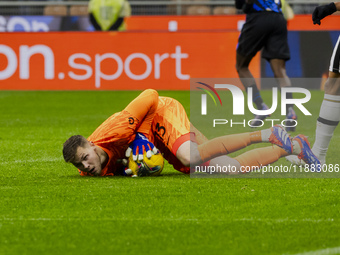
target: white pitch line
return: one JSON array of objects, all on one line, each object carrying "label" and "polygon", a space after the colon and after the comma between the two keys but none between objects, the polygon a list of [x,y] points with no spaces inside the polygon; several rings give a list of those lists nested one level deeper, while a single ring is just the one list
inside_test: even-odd
[{"label": "white pitch line", "polygon": [[234,221],[255,221],[272,223],[276,223],[293,222],[310,222],[314,223],[329,222],[333,222],[334,220],[333,218],[321,219],[313,219],[309,218],[301,219],[292,219],[286,218],[278,219],[254,218],[242,218],[240,219],[234,219]]},{"label": "white pitch line", "polygon": [[304,252],[303,253],[289,254],[292,255],[333,255],[340,254],[340,247],[332,247],[334,248],[329,248],[317,250]]},{"label": "white pitch line", "polygon": [[295,223],[296,222],[308,222],[317,223],[330,222],[334,222],[334,219],[330,218],[326,219],[312,219],[308,218],[304,219],[290,219],[286,218],[282,219],[260,219],[262,218],[257,219],[251,218],[229,219],[224,220],[222,219],[217,219],[213,218],[211,219],[203,218],[205,219],[182,218],[173,218],[153,219],[149,218],[149,219],[145,218],[141,219],[121,218],[110,218],[92,219],[80,218],[82,219],[76,218],[26,218],[22,217],[16,218],[10,218],[4,217],[6,218],[0,218],[0,222],[9,221],[177,221],[208,222],[212,221],[217,222],[235,222],[235,221],[239,222],[246,221],[250,222],[253,221],[262,222],[270,224],[291,222]]},{"label": "white pitch line", "polygon": [[62,160],[59,158],[49,158],[47,159],[37,159],[21,160],[5,161],[0,162],[0,165],[15,164],[27,163],[44,162],[54,162]]}]

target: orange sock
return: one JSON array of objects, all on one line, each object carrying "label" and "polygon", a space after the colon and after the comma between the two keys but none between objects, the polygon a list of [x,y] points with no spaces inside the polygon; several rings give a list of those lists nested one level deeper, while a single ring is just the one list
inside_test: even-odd
[{"label": "orange sock", "polygon": [[256,131],[249,133],[252,145],[254,143],[258,143],[262,142],[262,138],[261,131]]},{"label": "orange sock", "polygon": [[259,170],[261,167],[275,162],[280,158],[289,155],[286,151],[281,148],[277,146],[269,146],[271,147],[267,147],[255,149],[244,153],[240,155],[235,158],[241,165],[242,166],[258,167]]},{"label": "orange sock", "polygon": [[246,147],[253,143],[257,143],[262,141],[261,138],[261,131],[255,131],[257,132],[237,134],[224,136],[212,139],[198,146],[198,150],[200,154],[202,161],[204,162],[213,158],[231,153]]}]

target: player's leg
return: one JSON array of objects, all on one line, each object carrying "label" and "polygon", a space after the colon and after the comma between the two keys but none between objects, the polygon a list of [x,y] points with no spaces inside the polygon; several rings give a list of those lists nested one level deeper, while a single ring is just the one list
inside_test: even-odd
[{"label": "player's leg", "polygon": [[[231,158],[225,155],[212,158],[207,162],[210,166],[214,166],[217,170],[219,165],[220,167],[227,167],[224,169],[229,169],[229,174],[237,174],[248,170],[249,169],[259,169],[263,166],[274,163],[282,157],[292,154],[297,155],[300,159],[304,160],[306,164],[313,165],[316,169],[320,163],[320,162],[316,156],[312,153],[309,142],[306,137],[302,135],[298,135],[291,141],[290,139],[286,139],[284,144],[277,143],[273,146],[255,149],[251,150],[240,155],[235,158]],[[184,165],[193,167],[203,164],[199,148],[201,145],[191,141],[186,141],[177,150],[176,156]],[[286,137],[288,133],[282,132],[282,133]],[[274,140],[270,141],[274,144]],[[277,144],[281,147],[275,145]],[[232,171],[234,169],[237,171]]]},{"label": "player's leg", "polygon": [[[242,154],[235,158],[243,166],[247,166],[252,167],[249,169],[259,169],[263,166],[274,163],[275,162],[282,157],[289,155],[289,153],[281,148],[276,146],[271,147],[266,147],[252,150],[243,154]],[[296,156],[312,167],[311,169],[315,169],[316,171],[320,171],[320,162],[317,157],[313,153],[310,147],[309,141],[307,139],[304,135],[299,135],[292,139],[293,148],[292,155]]]},{"label": "player's leg", "polygon": [[[288,152],[284,156],[292,153],[292,146],[290,138],[286,131],[280,126],[274,126],[272,128],[254,132],[230,135],[219,137],[205,142],[201,144],[196,143],[195,139],[191,139],[191,141],[187,141],[179,146],[176,152],[176,156],[185,166],[195,165],[199,165],[227,154],[244,148],[251,144],[261,142],[268,142],[280,146],[283,150]],[[237,165],[236,160],[226,157],[218,160],[225,160],[224,164]],[[276,160],[279,158],[275,157],[273,158]],[[214,160],[209,163],[213,164]],[[280,157],[284,155],[281,153]],[[262,155],[266,158],[265,154]]]},{"label": "player's leg", "polygon": [[[275,162],[282,157],[285,157],[290,154],[285,150],[277,146],[267,147],[252,150],[238,156],[239,157],[234,158],[239,161],[242,166],[247,166],[252,167],[256,169],[260,169],[261,167]],[[318,158],[313,153],[310,147],[309,141],[307,139],[304,135],[298,135],[292,139],[291,144],[292,142],[292,150],[291,154],[297,157],[302,160],[307,164],[311,166],[311,169],[315,169],[316,171],[320,171],[320,162]]]},{"label": "player's leg", "polygon": [[182,164],[188,167],[192,166],[192,167],[205,164],[211,166],[230,166],[230,168],[236,169],[236,171],[230,171],[226,173],[232,174],[236,174],[241,173],[240,168],[241,166],[239,162],[235,159],[225,155],[216,157],[208,161],[203,163],[200,156],[198,148],[199,145],[195,142],[191,141],[186,141],[179,147],[176,153],[176,156]]},{"label": "player's leg", "polygon": [[253,59],[253,55],[244,56],[240,55],[237,51],[236,56],[236,69],[238,73],[240,79],[242,83],[245,88],[251,87],[252,89],[252,98],[253,102],[256,106],[257,109],[262,109],[264,110],[269,108],[264,104],[264,103],[262,98],[260,92],[257,87],[256,82],[252,74],[249,69],[249,65],[252,59]]},{"label": "player's leg", "polygon": [[246,89],[251,86],[252,90],[252,97],[253,101],[257,108],[261,110],[265,107],[262,98],[258,89],[256,85],[256,82],[252,74],[249,69],[250,62],[256,54],[258,52],[259,52],[264,45],[266,40],[267,34],[266,26],[263,23],[263,15],[254,15],[250,17],[247,17],[247,22],[243,25],[240,36],[238,42],[236,54],[236,70],[242,83]]},{"label": "player's leg", "polygon": [[[282,157],[289,155],[289,153],[283,149],[274,145],[269,147],[259,148],[244,153],[240,155],[235,158],[232,158],[226,155],[213,158],[207,162],[209,166],[213,166],[216,169],[227,169],[228,171],[222,173],[233,174],[239,174],[243,172],[247,171],[248,167],[251,169],[259,169],[263,166],[274,163],[275,162]],[[200,156],[198,147],[200,146],[192,141],[187,141],[181,145],[178,149],[176,154],[177,158],[187,166],[190,167],[190,162],[192,167],[199,165],[203,165]]]},{"label": "player's leg", "polygon": [[[317,119],[315,135],[315,141],[312,148],[313,153],[317,156],[322,164],[326,164],[326,156],[329,146],[331,140],[333,136],[335,130],[339,123],[340,119],[340,73],[329,72],[329,77],[325,85],[325,92],[323,101],[321,105],[318,119]],[[297,165],[305,164],[305,162],[293,155],[291,155],[286,157],[287,160],[294,164],[299,164]]]},{"label": "player's leg", "polygon": [[330,62],[329,73],[329,77],[325,85],[325,92],[324,99],[321,106],[318,121],[317,119],[316,135],[315,142],[312,149],[313,151],[319,158],[322,163],[325,163],[327,150],[335,129],[340,121],[340,58],[340,35],[333,51]]},{"label": "player's leg", "polygon": [[[291,82],[286,72],[286,61],[290,59],[290,53],[287,36],[288,34],[287,27],[287,23],[283,16],[273,13],[270,15],[272,22],[272,32],[268,35],[268,39],[265,45],[262,53],[262,57],[269,61],[272,70],[280,88],[287,87],[291,87]],[[286,119],[291,119],[296,120],[297,118],[294,110],[293,105],[286,105]],[[287,126],[286,131],[294,131],[296,127],[289,127],[295,125],[295,121],[289,121],[291,122],[286,122]],[[289,99],[293,98],[292,93],[287,93],[286,96]]]},{"label": "player's leg", "polygon": [[[289,153],[283,149],[277,146],[271,146],[269,147],[259,148],[244,153],[234,158],[225,155],[213,158],[208,162],[209,166],[213,166],[216,169],[227,169],[228,171],[223,173],[234,174],[238,174],[244,172],[249,170],[247,169],[259,169],[263,166],[274,163],[275,162],[282,157],[289,155]],[[180,146],[177,151],[176,155],[179,160],[184,164],[189,167],[194,167],[203,164],[200,156],[199,149],[199,145],[191,141],[187,141]],[[296,154],[301,153],[299,145]]]},{"label": "player's leg", "polygon": [[[287,87],[291,87],[291,82],[286,72],[286,61],[290,59],[290,53],[287,36],[288,34],[287,29],[287,25],[286,21],[282,15],[272,14],[273,28],[273,32],[269,36],[267,43],[264,48],[262,57],[269,61],[272,70],[280,88]],[[296,114],[294,110],[293,105],[286,105],[286,119],[292,119],[292,121],[286,123],[288,127],[285,129],[288,131],[295,131],[294,123],[297,118]],[[292,99],[293,97],[292,93],[287,93],[286,95],[287,99]]]},{"label": "player's leg", "polygon": [[289,77],[287,76],[285,64],[286,61],[282,59],[271,59],[269,60],[271,68],[274,74],[274,77],[278,79],[278,84],[279,82],[280,87],[287,87],[291,86],[291,83]]},{"label": "player's leg", "polygon": [[252,74],[249,69],[249,67],[250,63],[253,58],[253,56],[252,55],[248,56],[244,56],[240,54],[237,51],[236,56],[236,69],[238,73],[240,80],[241,78],[242,83],[245,87],[249,87],[255,84],[255,80]]},{"label": "player's leg", "polygon": [[[326,160],[326,156],[329,145],[334,132],[340,120],[340,55],[340,35],[338,40],[333,50],[332,56],[330,61],[329,72],[329,77],[325,85],[325,92],[323,101],[320,110],[319,117],[317,121],[315,142],[313,146],[312,150],[315,154],[320,160],[323,165]],[[297,164],[303,164],[303,162],[295,157],[291,156],[286,158],[292,163]]]},{"label": "player's leg", "polygon": [[[257,109],[261,110],[265,110],[269,109],[267,105],[264,103],[259,90],[256,85],[255,79],[254,78],[249,69],[250,60],[254,57],[250,56],[243,56],[238,53],[237,52],[236,63],[236,68],[240,79],[245,88],[251,87],[252,89],[252,98],[253,102],[256,106]],[[252,126],[257,126],[261,125],[262,122],[258,120],[264,120],[269,115],[255,115],[253,121],[249,124]]]},{"label": "player's leg", "polygon": [[317,120],[316,133],[315,141],[312,149],[314,153],[320,160],[323,165],[326,160],[326,156],[329,145],[332,137],[333,137],[334,131],[339,123],[340,119],[340,73],[330,72],[329,77],[325,85],[325,93],[323,101],[320,110],[319,116]]},{"label": "player's leg", "polygon": [[[274,74],[274,76],[277,80],[280,87],[280,88],[285,87],[289,87],[291,86],[291,82],[286,72],[286,68],[285,65],[286,61],[283,59],[270,59],[270,64]],[[290,132],[291,131],[295,131],[295,127],[294,126],[295,122],[292,120],[297,120],[297,116],[294,110],[294,106],[291,104],[287,104],[286,107],[286,119],[290,119],[293,121],[287,121],[286,124],[287,125],[286,130]],[[291,93],[286,93],[286,98],[288,99],[292,99],[293,97],[292,93],[290,92]]]},{"label": "player's leg", "polygon": [[257,143],[265,142],[275,144],[285,149],[286,151],[291,152],[292,149],[291,146],[290,138],[286,131],[280,126],[275,126],[271,128],[253,132],[229,135],[224,136],[215,138],[197,146],[201,161],[196,160],[198,158],[194,157],[195,163],[202,163],[216,157],[226,155],[233,152],[240,150],[252,144]]}]

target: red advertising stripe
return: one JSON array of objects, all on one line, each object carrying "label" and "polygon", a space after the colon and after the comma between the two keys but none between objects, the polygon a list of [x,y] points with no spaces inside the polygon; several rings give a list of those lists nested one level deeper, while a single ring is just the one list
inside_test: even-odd
[{"label": "red advertising stripe", "polygon": [[[191,16],[133,16],[127,19],[128,30],[142,30],[146,31],[155,30],[159,30],[168,31],[170,22],[175,22],[178,31],[195,30],[237,30],[241,28],[245,20],[245,15],[220,15],[198,16]],[[340,30],[340,15],[335,14],[322,20],[322,26],[314,25],[312,21],[312,15],[295,15],[293,19],[288,22],[288,29],[296,31],[297,30]]]},{"label": "red advertising stripe", "polygon": [[191,16],[132,16],[127,19],[127,25],[129,30],[169,30],[169,23],[176,22],[178,31],[189,30],[237,30],[238,25],[242,25],[245,19],[245,15],[219,15],[211,16],[213,15],[205,16]]},{"label": "red advertising stripe", "polygon": [[[13,90],[137,90],[149,88],[169,90],[189,90],[189,78],[201,78],[238,77],[235,68],[235,51],[239,32],[186,32],[174,33],[166,32],[140,33],[126,32],[122,33],[112,32],[103,33],[99,32],[90,33],[84,32],[51,32],[47,33],[9,33],[1,35],[0,52],[0,89]],[[252,61],[252,71],[255,77],[259,77],[260,71],[259,55]]]}]

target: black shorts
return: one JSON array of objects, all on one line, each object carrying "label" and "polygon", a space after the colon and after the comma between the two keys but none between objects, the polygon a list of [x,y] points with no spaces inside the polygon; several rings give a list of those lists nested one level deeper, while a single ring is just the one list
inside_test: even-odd
[{"label": "black shorts", "polygon": [[340,35],[335,46],[333,50],[332,57],[331,56],[329,71],[337,73],[340,73],[340,49],[339,45],[340,39]]},{"label": "black shorts", "polygon": [[264,12],[252,13],[247,15],[246,21],[242,29],[238,42],[237,49],[237,53],[243,56],[255,56],[257,52],[263,48],[262,57],[268,60],[273,59],[277,59],[290,60],[290,53],[288,44],[287,39],[287,23],[282,14],[280,13],[272,12]]}]

